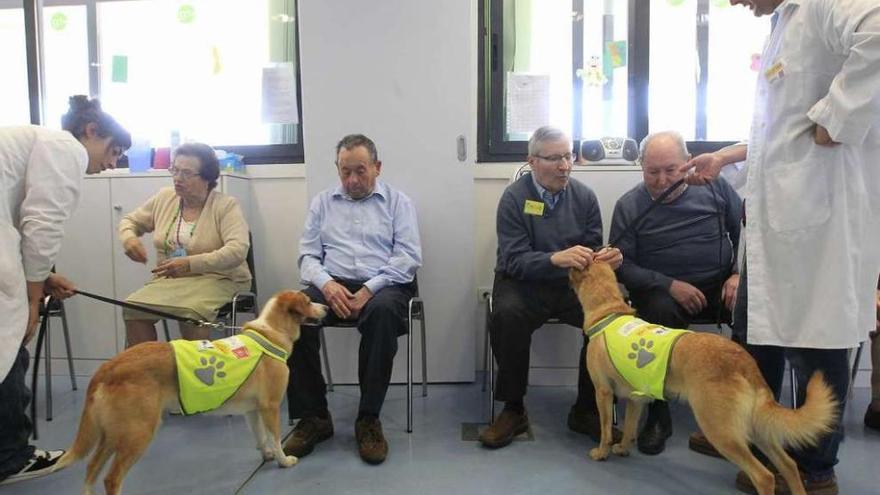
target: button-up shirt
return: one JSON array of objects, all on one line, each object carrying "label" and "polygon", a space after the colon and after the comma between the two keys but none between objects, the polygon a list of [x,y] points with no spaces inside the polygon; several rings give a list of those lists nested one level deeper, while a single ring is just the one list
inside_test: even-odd
[{"label": "button-up shirt", "polygon": [[312,200],[300,244],[299,264],[302,282],[321,288],[333,278],[360,281],[374,294],[388,285],[410,283],[421,263],[421,249],[415,208],[410,198],[377,179],[373,192],[365,198],[355,200],[348,196],[341,186],[323,191]]},{"label": "button-up shirt", "polygon": [[537,180],[534,174],[531,174],[533,184],[546,205],[552,210],[555,206],[558,201],[564,196],[565,189],[563,189],[554,194],[542,186]]}]

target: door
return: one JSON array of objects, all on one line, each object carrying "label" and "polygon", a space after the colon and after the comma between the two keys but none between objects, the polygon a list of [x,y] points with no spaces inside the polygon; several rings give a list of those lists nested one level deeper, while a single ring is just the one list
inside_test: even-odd
[{"label": "door", "polygon": [[[375,141],[383,164],[381,179],[406,193],[417,206],[424,264],[418,276],[427,318],[428,374],[431,381],[462,382],[474,380],[476,309],[473,264],[474,229],[473,210],[473,178],[476,94],[475,70],[476,4],[470,0],[419,1],[303,0],[299,3],[301,51],[305,157],[308,195],[313,198],[319,191],[338,184],[334,163],[336,143],[346,134],[363,133]],[[327,331],[328,349],[336,382],[356,382],[357,331]],[[464,161],[457,160],[457,136],[467,137],[468,153]],[[404,380],[402,355],[396,362],[394,382]],[[416,351],[415,380],[420,379],[420,357]]]}]

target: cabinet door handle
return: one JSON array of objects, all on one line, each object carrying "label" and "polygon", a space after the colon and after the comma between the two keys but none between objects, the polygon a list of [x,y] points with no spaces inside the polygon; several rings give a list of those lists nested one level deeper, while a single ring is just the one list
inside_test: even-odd
[{"label": "cabinet door handle", "polygon": [[114,205],[113,208],[115,211],[120,212],[122,211],[122,206],[120,205]]}]

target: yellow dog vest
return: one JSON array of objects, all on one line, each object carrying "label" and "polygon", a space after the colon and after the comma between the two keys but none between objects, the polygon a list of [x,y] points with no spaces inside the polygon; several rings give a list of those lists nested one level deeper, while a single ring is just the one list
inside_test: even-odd
[{"label": "yellow dog vest", "polygon": [[606,348],[611,361],[618,372],[628,383],[633,390],[633,395],[648,396],[654,399],[664,400],[664,388],[671,352],[678,339],[684,334],[690,332],[686,330],[670,329],[646,322],[631,315],[622,315],[614,314],[605,318],[586,331],[589,339],[604,333]]},{"label": "yellow dog vest", "polygon": [[198,341],[174,340],[170,342],[174,350],[179,386],[179,396],[183,414],[190,415],[208,411],[221,407],[237,391],[254,370],[263,354],[286,364],[288,353],[253,330],[246,329],[242,334],[214,341]]}]

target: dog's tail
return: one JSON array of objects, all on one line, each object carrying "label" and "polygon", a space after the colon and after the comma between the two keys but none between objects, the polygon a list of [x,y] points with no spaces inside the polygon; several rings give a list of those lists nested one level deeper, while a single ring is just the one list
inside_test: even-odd
[{"label": "dog's tail", "polygon": [[80,422],[79,428],[72,446],[68,449],[53,467],[52,472],[60,470],[87,456],[94,448],[100,438],[101,434],[98,424],[94,417],[94,409],[95,397],[91,385],[90,385]]},{"label": "dog's tail", "polygon": [[767,388],[766,398],[757,404],[754,422],[754,432],[757,438],[767,443],[787,447],[801,448],[815,445],[821,436],[831,431],[838,419],[837,407],[838,403],[831,388],[825,381],[821,371],[816,371],[807,385],[805,403],[799,408],[793,410],[782,406],[775,401]]}]

